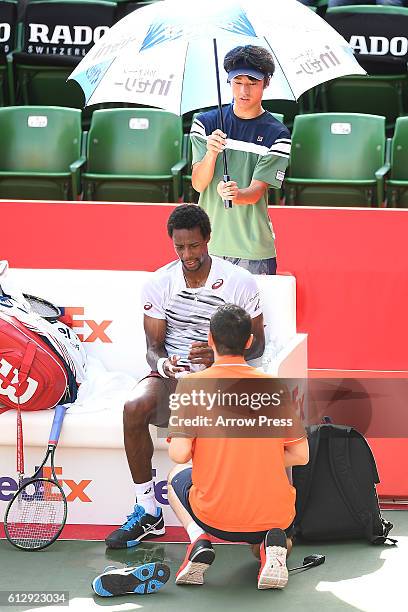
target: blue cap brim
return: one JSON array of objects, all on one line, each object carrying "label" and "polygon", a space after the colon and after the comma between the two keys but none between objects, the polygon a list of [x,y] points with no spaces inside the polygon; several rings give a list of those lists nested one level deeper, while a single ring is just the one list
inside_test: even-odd
[{"label": "blue cap brim", "polygon": [[263,80],[266,76],[260,71],[250,67],[239,67],[241,68],[236,68],[230,71],[228,74],[227,82],[230,82],[234,78],[238,76],[247,76],[255,78],[257,80]]}]

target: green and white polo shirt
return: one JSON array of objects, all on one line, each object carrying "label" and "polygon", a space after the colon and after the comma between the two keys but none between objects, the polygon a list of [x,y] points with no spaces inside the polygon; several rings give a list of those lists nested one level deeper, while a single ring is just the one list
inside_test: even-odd
[{"label": "green and white polo shirt", "polygon": [[[239,188],[247,188],[254,178],[275,187],[281,186],[289,160],[291,140],[289,130],[270,113],[266,111],[261,115],[252,119],[242,119],[234,115],[232,104],[223,107],[224,124],[227,135],[226,149],[228,169],[231,179],[237,182]],[[236,205],[231,209],[225,209],[223,203],[216,190],[218,182],[223,179],[223,162],[221,153],[217,159],[214,176],[210,184],[200,195],[199,203],[209,215],[212,226],[212,236],[209,246],[210,253],[219,256],[238,257],[244,259],[258,260],[276,257],[273,229],[268,216],[267,205],[267,191],[255,205]],[[202,160],[206,152],[207,137],[216,129],[220,127],[218,108],[197,116],[192,125],[190,134],[193,154],[193,164]]]}]

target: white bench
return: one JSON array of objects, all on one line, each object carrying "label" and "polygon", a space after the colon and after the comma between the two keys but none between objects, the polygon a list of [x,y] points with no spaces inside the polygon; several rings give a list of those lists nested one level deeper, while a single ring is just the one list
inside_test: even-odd
[{"label": "white bench", "polygon": [[[145,359],[146,345],[139,305],[141,287],[148,277],[149,272],[73,270],[16,269],[10,271],[16,283],[26,292],[46,298],[61,306],[74,309],[74,331],[83,335],[85,348],[88,354],[101,360],[108,370],[125,372],[137,380],[150,371]],[[61,478],[70,503],[68,524],[120,525],[134,503],[134,493],[123,445],[122,416],[122,402],[112,402],[112,409],[88,412],[85,405],[83,412],[67,413],[56,455],[56,463],[61,469]],[[307,377],[307,336],[296,332],[296,284],[293,276],[259,276],[258,280],[263,298],[264,315],[267,346],[265,356],[269,372],[281,377],[301,379]],[[16,488],[15,447],[16,432],[15,411],[11,410],[0,415],[0,521],[8,499]],[[33,467],[41,460],[48,438],[53,411],[23,413],[26,473],[30,474]],[[164,440],[157,438],[156,428],[151,427],[155,450],[153,460],[156,495],[163,508],[167,525],[179,524],[167,503],[166,477],[171,465]],[[297,395],[303,395],[300,387]]]}]

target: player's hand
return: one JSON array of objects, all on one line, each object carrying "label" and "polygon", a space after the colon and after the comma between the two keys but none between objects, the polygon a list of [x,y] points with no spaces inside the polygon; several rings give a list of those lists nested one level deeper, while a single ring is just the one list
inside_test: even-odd
[{"label": "player's hand", "polygon": [[170,378],[175,378],[177,374],[181,372],[185,372],[186,368],[182,366],[178,366],[177,364],[180,357],[177,355],[171,355],[163,364],[163,369],[166,375]]},{"label": "player's hand", "polygon": [[193,364],[200,364],[205,366],[206,368],[210,366],[214,363],[214,355],[213,351],[206,342],[193,342],[190,348],[190,352],[188,356],[188,360]]},{"label": "player's hand", "polygon": [[212,134],[208,136],[207,141],[207,151],[213,155],[218,156],[218,154],[222,152],[225,148],[226,144],[226,137],[228,136],[219,129],[216,129]]},{"label": "player's hand", "polygon": [[236,181],[231,181],[223,182],[225,181],[220,181],[217,186],[217,192],[222,200],[229,200],[233,201],[237,198],[239,190]]}]

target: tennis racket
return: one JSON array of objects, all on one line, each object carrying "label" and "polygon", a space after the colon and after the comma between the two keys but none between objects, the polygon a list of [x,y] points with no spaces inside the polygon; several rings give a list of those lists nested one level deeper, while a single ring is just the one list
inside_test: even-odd
[{"label": "tennis racket", "polygon": [[[66,405],[57,405],[56,407],[46,454],[42,463],[31,478],[25,480],[23,484],[14,495],[6,510],[4,521],[5,534],[10,543],[21,550],[40,550],[52,544],[59,536],[65,524],[67,516],[67,500],[62,488],[58,482],[54,467],[54,456],[66,410]],[[50,477],[44,477],[43,469],[50,458]]]},{"label": "tennis racket", "polygon": [[50,321],[54,321],[58,319],[62,314],[60,308],[56,306],[50,302],[44,299],[28,294],[23,294],[30,306],[33,311],[42,317]]},{"label": "tennis racket", "polygon": [[17,398],[17,445],[16,443],[17,450],[17,461],[18,483],[18,487],[21,488],[23,483],[24,475],[24,452],[23,433],[23,429],[21,412],[20,399],[20,395]]}]

